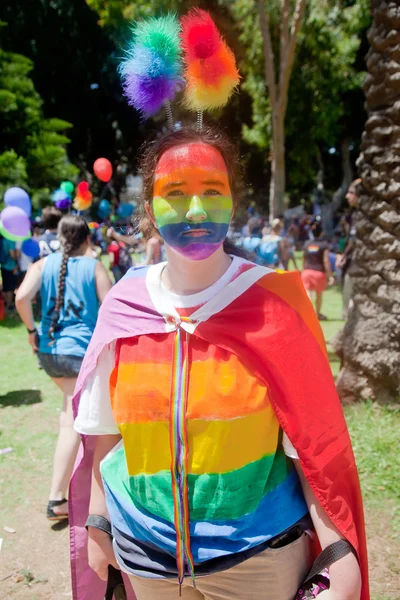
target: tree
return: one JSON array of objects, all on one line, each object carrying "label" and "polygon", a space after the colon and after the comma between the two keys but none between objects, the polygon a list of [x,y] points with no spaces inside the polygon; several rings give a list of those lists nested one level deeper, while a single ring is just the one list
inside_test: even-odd
[{"label": "tree", "polygon": [[0,129],[2,133],[0,140],[0,193],[12,185],[24,186],[32,192],[42,189],[41,194],[49,195],[51,189],[57,186],[62,179],[68,179],[77,175],[78,169],[68,161],[65,147],[69,140],[65,133],[72,125],[68,122],[58,119],[44,119],[42,111],[42,100],[37,92],[29,75],[33,67],[32,61],[21,55],[0,50]]},{"label": "tree", "polygon": [[334,346],[343,362],[337,383],[340,396],[346,402],[359,398],[372,398],[384,402],[398,400],[400,395],[400,160],[400,105],[399,101],[400,39],[400,10],[396,1],[372,0],[373,23],[368,35],[370,47],[367,57],[368,74],[364,89],[367,102],[368,116],[363,137],[358,165],[363,184],[356,224],[356,243],[350,273],[354,280],[353,305],[344,329],[336,339]]},{"label": "tree", "polygon": [[288,99],[289,84],[294,62],[297,39],[303,17],[306,4],[306,0],[296,0],[292,21],[290,26],[290,0],[281,0],[280,27],[280,39],[278,76],[276,76],[275,55],[272,44],[269,19],[269,14],[266,8],[265,0],[257,0],[257,5],[263,42],[265,66],[265,78],[268,86],[272,115],[271,168],[270,199],[270,218],[276,217],[284,212],[285,174],[285,132],[284,128]]},{"label": "tree", "polygon": [[[286,187],[291,193],[295,202],[312,190],[319,170],[329,189],[337,188],[342,178],[342,169],[349,171],[349,161],[343,161],[343,167],[337,156],[350,157],[349,145],[354,148],[351,158],[353,163],[364,123],[363,98],[360,90],[363,80],[363,58],[359,60],[360,43],[370,22],[368,1],[307,0],[302,26],[297,37],[295,64],[290,80],[284,130],[284,176]],[[245,76],[242,87],[252,98],[251,118],[244,119],[243,136],[247,142],[256,146],[272,159],[273,132],[272,107],[265,75],[265,64],[261,31],[255,19],[256,7],[255,0],[235,0],[231,5],[231,10],[240,32],[240,40],[245,51],[240,67]],[[276,57],[279,53],[281,30],[281,15],[277,2],[269,4],[269,19],[272,47]],[[340,149],[332,156],[327,150],[335,147]]]}]

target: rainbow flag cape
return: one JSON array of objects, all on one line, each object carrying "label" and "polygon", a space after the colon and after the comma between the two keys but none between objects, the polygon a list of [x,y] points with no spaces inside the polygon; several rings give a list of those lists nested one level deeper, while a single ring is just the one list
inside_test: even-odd
[{"label": "rainbow flag cape", "polygon": [[[298,453],[305,475],[319,502],[330,519],[356,550],[361,568],[363,582],[361,600],[369,600],[367,556],[362,500],[356,466],[342,409],[328,362],[323,334],[313,308],[304,290],[298,273],[279,273],[255,266],[247,269],[196,312],[196,319],[181,320],[172,306],[156,306],[146,284],[148,273],[155,266],[132,269],[110,292],[100,310],[98,323],[84,360],[75,392],[74,409],[77,414],[81,391],[95,369],[99,355],[104,347],[118,339],[180,330],[186,335],[194,335],[232,353],[267,386],[276,416]],[[92,464],[95,436],[84,436],[70,486],[70,521],[73,600],[103,600],[106,586],[87,565],[87,534],[84,526],[88,514]],[[125,580],[129,600],[135,598],[130,583]],[[175,418],[171,411],[171,423]],[[183,529],[188,525],[182,522]]]}]

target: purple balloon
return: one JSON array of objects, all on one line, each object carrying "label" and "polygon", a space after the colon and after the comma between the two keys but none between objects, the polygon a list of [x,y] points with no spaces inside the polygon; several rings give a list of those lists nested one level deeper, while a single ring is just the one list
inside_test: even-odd
[{"label": "purple balloon", "polygon": [[31,203],[30,198],[26,191],[21,188],[17,187],[11,187],[5,192],[4,197],[4,202],[6,206],[14,206],[20,208],[29,216],[31,215]]},{"label": "purple balloon", "polygon": [[16,206],[7,206],[2,212],[0,217],[2,222],[2,225],[7,232],[13,235],[21,237],[26,237],[30,235],[30,220],[27,214],[20,208]]},{"label": "purple balloon", "polygon": [[21,249],[23,253],[29,257],[33,258],[37,258],[40,254],[40,245],[35,239],[29,238],[22,243]]},{"label": "purple balloon", "polygon": [[55,207],[61,210],[65,210],[69,208],[71,206],[72,202],[69,196],[55,201]]}]

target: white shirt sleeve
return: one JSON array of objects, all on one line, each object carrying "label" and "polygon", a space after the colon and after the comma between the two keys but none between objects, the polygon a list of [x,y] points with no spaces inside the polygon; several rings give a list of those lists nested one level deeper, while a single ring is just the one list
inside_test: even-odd
[{"label": "white shirt sleeve", "polygon": [[282,442],[285,454],[289,457],[293,459],[299,459],[298,454],[288,437],[284,431]]},{"label": "white shirt sleeve", "polygon": [[77,416],[74,425],[75,430],[81,434],[88,435],[103,435],[118,434],[119,430],[112,414],[109,384],[110,375],[115,365],[115,344],[111,344],[103,349],[98,359],[96,369],[86,384],[81,393],[80,402]]}]

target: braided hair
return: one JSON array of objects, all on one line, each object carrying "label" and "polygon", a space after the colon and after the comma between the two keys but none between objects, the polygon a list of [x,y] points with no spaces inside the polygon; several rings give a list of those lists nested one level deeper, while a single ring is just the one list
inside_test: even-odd
[{"label": "braided hair", "polygon": [[54,333],[60,329],[58,322],[61,310],[64,304],[65,287],[65,283],[67,272],[68,260],[73,253],[85,242],[90,234],[90,230],[84,218],[80,216],[66,215],[60,221],[58,227],[58,236],[63,252],[60,269],[58,282],[56,302],[48,334],[54,344]]}]

